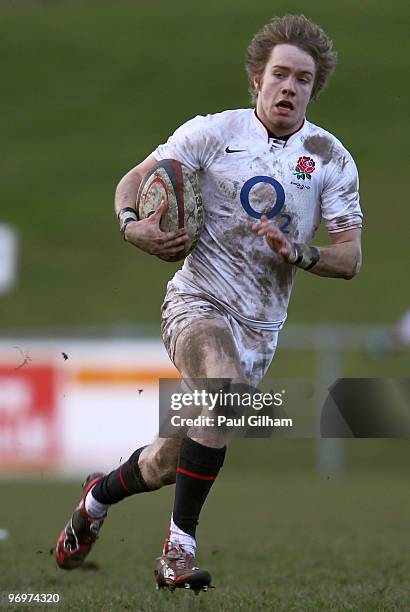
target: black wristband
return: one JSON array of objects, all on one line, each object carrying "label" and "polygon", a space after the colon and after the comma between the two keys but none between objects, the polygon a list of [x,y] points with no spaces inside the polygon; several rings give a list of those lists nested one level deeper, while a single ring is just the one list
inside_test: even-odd
[{"label": "black wristband", "polygon": [[120,227],[120,231],[123,238],[125,241],[125,234],[126,226],[131,222],[133,222],[137,220],[131,217],[127,217],[122,223]]},{"label": "black wristband", "polygon": [[120,223],[120,231],[125,241],[125,231],[127,224],[134,221],[138,221],[136,210],[130,207],[124,207],[119,211],[117,216]]},{"label": "black wristband", "polygon": [[121,208],[117,214],[117,217],[120,221],[120,218],[123,214],[124,213],[128,212],[136,216],[137,216],[137,213],[135,208],[129,207],[123,207],[125,208]]},{"label": "black wristband", "polygon": [[320,258],[320,256],[319,252],[317,248],[313,246],[310,247],[311,251],[311,262],[308,266],[304,268],[306,271],[311,269],[312,268],[316,265]]},{"label": "black wristband", "polygon": [[293,263],[292,261],[293,265],[299,266],[303,259],[303,252],[300,245],[296,243],[294,244],[295,252],[295,256],[296,258],[294,262]]},{"label": "black wristband", "polygon": [[295,253],[296,260],[290,263],[296,266],[307,271],[314,267],[320,259],[320,253],[316,247],[301,243],[294,243]]}]

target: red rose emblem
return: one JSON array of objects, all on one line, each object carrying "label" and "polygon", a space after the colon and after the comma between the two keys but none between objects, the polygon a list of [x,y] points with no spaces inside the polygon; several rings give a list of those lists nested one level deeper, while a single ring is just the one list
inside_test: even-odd
[{"label": "red rose emblem", "polygon": [[300,171],[309,174],[313,173],[315,169],[315,163],[312,158],[305,156],[301,156],[298,160],[297,166]]}]

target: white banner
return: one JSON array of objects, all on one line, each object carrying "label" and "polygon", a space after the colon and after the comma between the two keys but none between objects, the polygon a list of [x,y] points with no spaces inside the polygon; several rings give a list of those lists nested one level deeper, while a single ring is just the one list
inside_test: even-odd
[{"label": "white banner", "polygon": [[152,440],[158,432],[158,378],[179,376],[171,363],[160,340],[129,341],[125,340],[82,340],[58,339],[51,341],[35,341],[27,339],[0,340],[0,474],[5,475],[18,471],[31,472],[47,471],[82,476],[88,471],[112,469],[127,459],[134,450]]}]

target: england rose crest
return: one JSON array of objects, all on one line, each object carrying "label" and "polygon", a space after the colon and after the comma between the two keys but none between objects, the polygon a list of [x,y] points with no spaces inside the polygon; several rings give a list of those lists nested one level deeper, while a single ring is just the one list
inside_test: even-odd
[{"label": "england rose crest", "polygon": [[315,169],[315,163],[313,159],[309,157],[305,156],[299,157],[294,173],[297,179],[303,179],[307,178],[311,181],[311,175]]}]

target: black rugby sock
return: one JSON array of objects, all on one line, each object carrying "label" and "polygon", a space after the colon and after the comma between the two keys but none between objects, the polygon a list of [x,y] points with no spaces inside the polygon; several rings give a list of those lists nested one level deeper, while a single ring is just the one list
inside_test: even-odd
[{"label": "black rugby sock", "polygon": [[176,484],[173,514],[173,522],[186,533],[195,538],[196,528],[201,510],[207,496],[223,464],[226,452],[226,447],[220,448],[213,448],[202,445],[189,438],[184,438],[181,445],[176,477]]},{"label": "black rugby sock", "polygon": [[99,502],[105,504],[114,504],[131,495],[151,490],[145,482],[140,470],[138,463],[139,457],[141,453],[146,447],[144,446],[133,453],[127,461],[118,468],[114,470],[97,482],[92,491],[93,497]]}]

